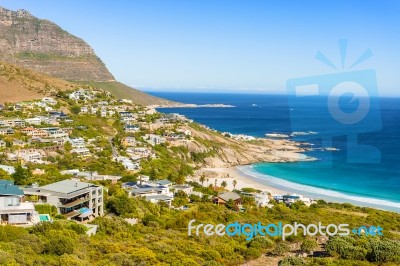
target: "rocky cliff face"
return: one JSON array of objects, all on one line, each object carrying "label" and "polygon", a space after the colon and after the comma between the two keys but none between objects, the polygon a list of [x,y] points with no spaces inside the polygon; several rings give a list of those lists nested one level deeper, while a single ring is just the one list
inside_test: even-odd
[{"label": "rocky cliff face", "polygon": [[25,10],[11,11],[4,8],[0,7],[0,60],[12,63],[20,66],[67,80],[84,81],[110,81],[115,79],[103,63],[96,55],[91,47],[81,39],[74,36],[65,31],[55,24],[49,21],[38,19]]}]

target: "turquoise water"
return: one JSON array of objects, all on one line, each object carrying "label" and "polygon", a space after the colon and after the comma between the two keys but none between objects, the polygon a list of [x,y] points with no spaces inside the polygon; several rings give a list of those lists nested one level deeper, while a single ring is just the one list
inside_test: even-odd
[{"label": "turquoise water", "polygon": [[[258,180],[269,182],[272,186],[293,188],[304,195],[308,195],[320,198],[327,198],[337,201],[357,203],[361,205],[376,206],[388,209],[400,210],[400,98],[389,98],[373,99],[370,114],[361,122],[349,128],[343,127],[327,116],[326,103],[322,97],[303,97],[300,101],[293,103],[287,96],[222,94],[174,93],[153,93],[156,95],[180,102],[201,104],[210,103],[234,104],[235,108],[177,108],[159,109],[163,113],[180,113],[196,121],[223,132],[240,133],[260,137],[268,133],[278,133],[289,134],[295,131],[304,132],[315,131],[313,135],[297,135],[291,139],[311,143],[313,148],[320,148],[333,147],[340,150],[335,152],[318,150],[306,154],[319,160],[312,162],[284,163],[264,163],[255,165],[250,169],[245,169],[252,175],[256,175]],[[347,99],[340,99],[344,104],[344,111],[350,112],[354,107],[352,103],[346,105]],[[379,153],[366,151],[362,145],[367,145],[374,148]],[[331,143],[327,144],[321,140],[331,138]]]},{"label": "turquoise water", "polygon": [[40,221],[50,221],[50,218],[48,214],[39,214]]}]

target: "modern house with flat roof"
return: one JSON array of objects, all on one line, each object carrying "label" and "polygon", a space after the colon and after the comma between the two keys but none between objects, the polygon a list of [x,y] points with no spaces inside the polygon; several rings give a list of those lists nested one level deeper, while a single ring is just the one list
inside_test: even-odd
[{"label": "modern house with flat roof", "polygon": [[70,179],[72,180],[65,180],[40,187],[35,187],[25,188],[24,191],[25,195],[37,196],[37,201],[41,203],[45,203],[53,205],[57,207],[60,214],[65,215],[69,219],[74,219],[80,221],[94,217],[101,216],[104,214],[103,193],[103,187],[89,183],[88,183]]},{"label": "modern house with flat roof", "polygon": [[14,185],[12,181],[8,180],[0,180],[0,223],[3,224],[23,225],[30,224],[35,224],[39,222],[39,214],[35,211],[34,204],[30,202],[23,202],[24,192],[19,187]]}]

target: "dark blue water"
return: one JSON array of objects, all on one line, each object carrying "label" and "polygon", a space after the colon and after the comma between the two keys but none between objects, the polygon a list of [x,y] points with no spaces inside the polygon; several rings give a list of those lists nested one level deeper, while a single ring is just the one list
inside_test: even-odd
[{"label": "dark blue water", "polygon": [[[305,185],[313,188],[317,188],[325,194],[339,192],[348,196],[349,201],[357,199],[366,202],[379,202],[385,205],[389,200],[400,207],[400,153],[400,98],[383,98],[370,100],[370,110],[361,121],[351,124],[344,124],[334,119],[332,114],[328,112],[326,99],[319,97],[303,97],[299,99],[291,99],[286,96],[270,95],[218,94],[184,93],[162,93],[158,92],[152,94],[179,102],[200,104],[215,103],[222,103],[237,106],[233,108],[175,108],[159,109],[163,113],[180,113],[200,123],[223,132],[240,133],[259,137],[263,137],[267,133],[280,133],[289,134],[293,132],[317,132],[310,135],[299,135],[291,138],[298,141],[305,141],[313,144],[313,148],[333,147],[340,150],[335,152],[318,150],[306,153],[319,160],[311,162],[283,163],[264,163],[255,165],[252,169],[265,174],[298,184]],[[358,104],[345,97],[338,100],[345,115],[354,112]]]}]

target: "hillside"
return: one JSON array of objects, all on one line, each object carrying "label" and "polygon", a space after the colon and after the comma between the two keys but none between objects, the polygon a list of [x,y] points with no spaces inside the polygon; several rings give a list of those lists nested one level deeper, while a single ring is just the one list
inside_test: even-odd
[{"label": "hillside", "polygon": [[133,103],[149,106],[147,105],[169,105],[174,103],[174,102],[164,99],[153,96],[138,90],[116,81],[102,82],[97,82],[91,81],[93,82],[79,82],[80,84],[87,85],[105,90],[111,92],[116,98],[120,98],[129,99],[133,101]]},{"label": "hillside", "polygon": [[69,82],[46,75],[37,73],[20,67],[1,62],[0,63],[0,103],[11,102],[15,102],[36,99],[44,97],[44,96],[53,95],[59,91],[67,90],[71,90],[77,87],[77,85]]},{"label": "hillside", "polygon": [[[2,61],[41,73],[65,80],[88,83],[97,86],[113,93],[116,97],[130,99],[136,104],[145,105],[166,105],[173,102],[152,96],[115,81],[113,76],[91,47],[83,40],[67,32],[51,21],[36,18],[28,12],[24,10],[13,11],[0,7],[0,61]],[[11,88],[19,88],[19,83],[12,84],[2,78],[1,89],[7,87],[7,92],[2,92],[7,99],[18,101],[32,99],[40,95],[36,91],[30,91],[25,94],[12,95],[16,92],[21,92],[26,91],[22,88],[16,90]]]}]

